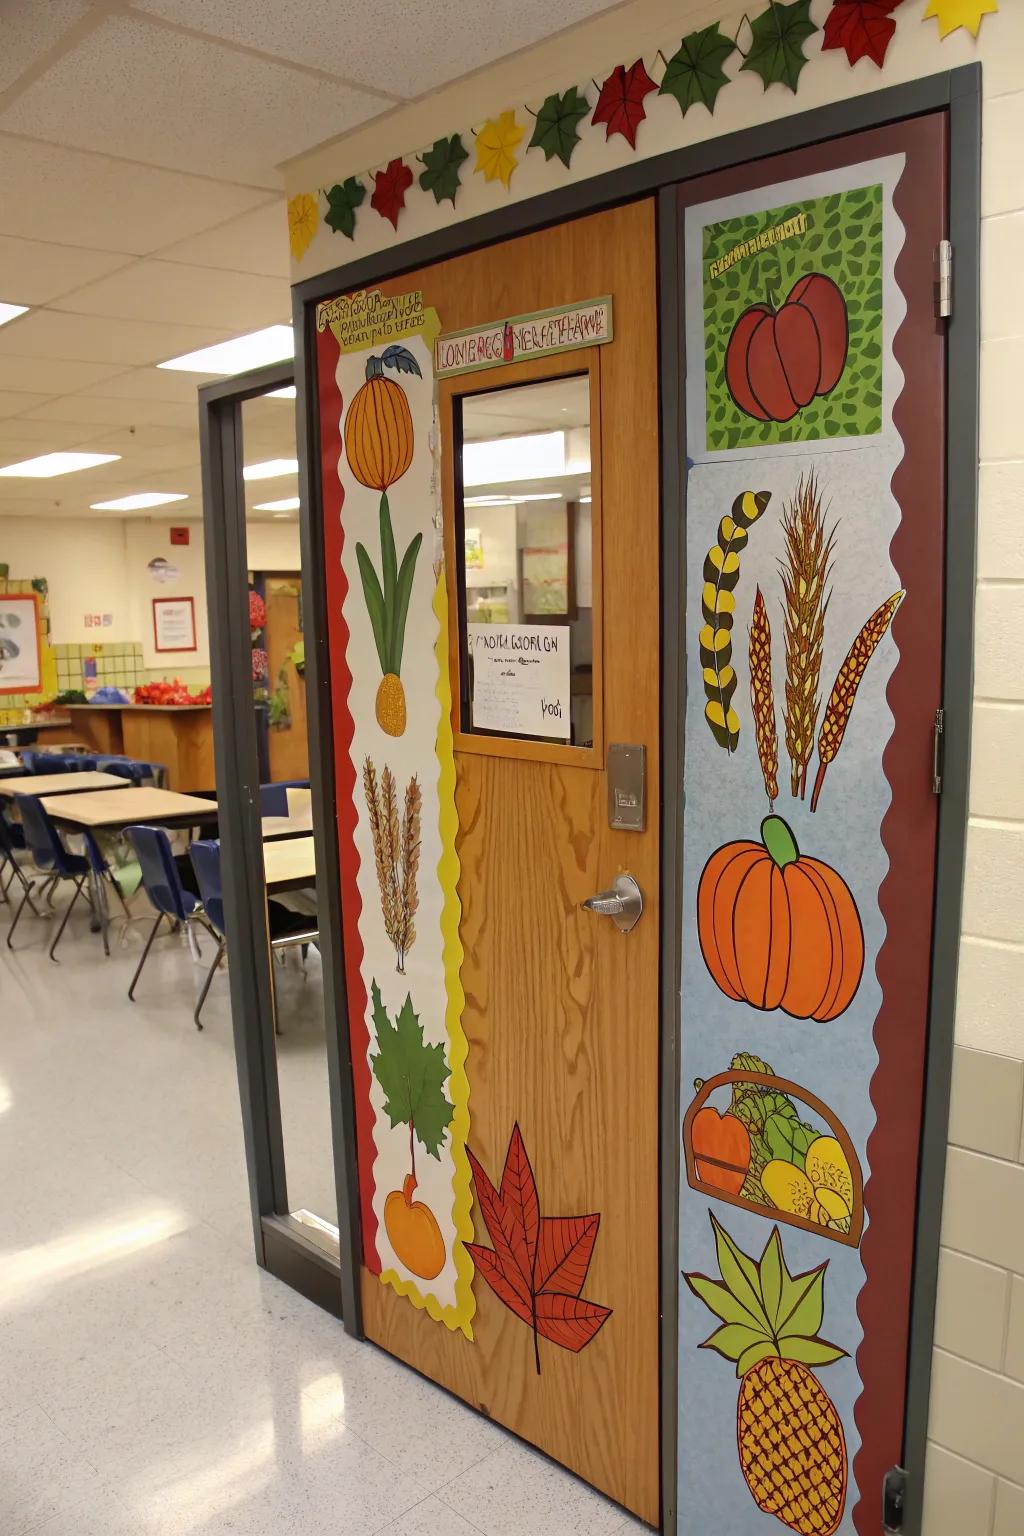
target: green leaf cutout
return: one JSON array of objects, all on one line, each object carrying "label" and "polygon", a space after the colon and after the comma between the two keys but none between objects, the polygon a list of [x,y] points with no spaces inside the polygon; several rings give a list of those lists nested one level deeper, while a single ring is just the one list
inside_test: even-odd
[{"label": "green leaf cutout", "polygon": [[741,1379],[746,1373],[762,1360],[778,1354],[778,1350],[772,1340],[767,1340],[754,1344],[738,1357],[736,1368],[737,1379]]},{"label": "green leaf cutout", "polygon": [[537,114],[535,126],[528,148],[538,147],[544,151],[547,161],[557,156],[568,169],[576,144],[580,141],[577,129],[580,120],[590,111],[587,97],[579,93],[575,85],[560,95],[555,93],[547,97]]},{"label": "green leaf cutout", "polygon": [[354,239],[355,211],[364,201],[366,194],[366,187],[358,178],[353,176],[327,190],[325,194],[329,206],[324,221],[334,232],[345,234],[349,239]]},{"label": "green leaf cutout", "polygon": [[391,368],[400,373],[410,373],[422,378],[421,369],[415,357],[405,346],[394,344],[385,348],[381,355],[380,360],[384,368]]},{"label": "green leaf cutout", "polygon": [[394,609],[392,615],[391,670],[400,678],[407,618],[417,558],[422,544],[422,533],[418,532],[408,546],[398,574]]},{"label": "green leaf cutout", "polygon": [[357,543],[356,552],[365,603],[370,620],[382,672],[386,673],[389,669],[388,644],[384,598],[377,575],[367,551],[361,543]]},{"label": "green leaf cutout", "polygon": [[379,515],[379,521],[382,564],[381,568],[385,621],[385,636],[387,663],[383,670],[394,673],[394,633],[395,599],[397,584],[397,557],[387,493],[381,495]]},{"label": "green leaf cutout", "polygon": [[750,1311],[721,1283],[699,1274],[688,1274],[683,1276],[693,1292],[722,1322],[756,1328],[760,1328],[766,1322],[760,1310],[755,1314]]},{"label": "green leaf cutout", "polygon": [[846,1357],[847,1352],[826,1341],[815,1338],[793,1337],[785,1335],[779,1338],[779,1352],[783,1359],[794,1360],[811,1367],[828,1365]]},{"label": "green leaf cutout", "polygon": [[784,1272],[782,1294],[775,1326],[778,1334],[789,1338],[797,1336],[811,1337],[816,1334],[822,1325],[824,1314],[824,1279],[826,1266],[822,1265],[816,1269],[795,1278]]},{"label": "green leaf cutout", "polygon": [[760,1262],[760,1282],[765,1314],[772,1330],[776,1329],[783,1290],[783,1279],[785,1272],[784,1260],[778,1228],[775,1227],[769,1239]]},{"label": "green leaf cutout", "polygon": [[759,1323],[763,1324],[766,1332],[771,1333],[771,1326],[765,1314],[761,1293],[758,1265],[740,1250],[733,1240],[712,1214],[711,1218],[715,1235],[718,1260],[723,1281],[728,1288]]},{"label": "green leaf cutout", "polygon": [[696,102],[702,102],[712,113],[719,91],[729,80],[721,65],[736,49],[735,41],[723,35],[717,23],[683,37],[679,50],[668,60],[659,93],[674,96],[684,116]]},{"label": "green leaf cutout", "polygon": [[741,68],[756,73],[762,80],[765,90],[772,83],[783,83],[795,94],[799,75],[807,61],[802,44],[819,29],[809,18],[810,0],[795,0],[787,5],[770,0],[768,8],[751,21],[752,41]]},{"label": "green leaf cutout", "polygon": [[739,1324],[725,1324],[701,1344],[700,1348],[713,1350],[731,1361],[736,1361],[750,1350],[767,1348],[767,1353],[776,1353],[772,1340],[760,1329]]},{"label": "green leaf cutout", "polygon": [[375,980],[372,984],[372,1012],[378,1051],[371,1059],[373,1072],[385,1095],[384,1107],[392,1126],[407,1124],[429,1154],[438,1159],[445,1132],[452,1119],[453,1108],[444,1091],[444,1084],[449,1075],[442,1044],[425,1045],[422,1028],[408,995],[393,1024],[382,1001],[380,990]]},{"label": "green leaf cutout", "polygon": [[469,156],[458,133],[448,138],[440,137],[422,157],[424,168],[418,179],[422,190],[433,192],[436,204],[449,199],[453,205],[460,182],[462,164]]}]

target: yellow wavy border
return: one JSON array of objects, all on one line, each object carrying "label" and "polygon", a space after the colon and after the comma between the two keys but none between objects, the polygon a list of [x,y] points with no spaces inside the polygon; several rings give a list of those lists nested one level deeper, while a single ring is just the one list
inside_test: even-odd
[{"label": "yellow wavy border", "polygon": [[456,846],[458,820],[455,802],[456,779],[452,728],[448,646],[448,606],[444,572],[436,584],[433,606],[439,625],[437,641],[438,681],[436,692],[441,708],[436,749],[440,767],[438,787],[441,846],[438,874],[443,894],[441,927],[447,1000],[446,1019],[450,1073],[448,1085],[454,1113],[451,1123],[451,1151],[453,1162],[453,1215],[455,1230],[456,1304],[443,1306],[433,1294],[424,1295],[414,1282],[402,1279],[394,1269],[383,1270],[379,1279],[452,1330],[460,1329],[471,1342],[474,1337],[471,1324],[476,1302],[472,1291],[474,1268],[464,1244],[473,1238],[471,1172],[465,1149],[469,1131],[469,1083],[465,1068],[469,1048],[462,1025],[465,996],[461,980],[461,967],[464,955],[460,935],[461,905],[457,890],[460,867]]},{"label": "yellow wavy border", "polygon": [[[443,570],[435,588],[433,609],[439,623],[435,648],[439,676],[435,693],[441,707],[435,748],[439,764],[438,790],[441,855],[437,869],[443,896],[441,929],[447,1002],[446,1021],[450,1073],[448,1084],[453,1110],[450,1133],[453,1168],[453,1218],[455,1230],[456,1304],[443,1306],[434,1295],[422,1293],[414,1281],[403,1279],[395,1269],[384,1270],[378,1278],[452,1331],[461,1330],[470,1342],[474,1338],[471,1322],[476,1310],[472,1286],[474,1267],[464,1245],[473,1238],[471,1172],[465,1148],[469,1132],[469,1083],[465,1068],[469,1048],[462,1025],[465,996],[461,980],[461,967],[464,955],[460,937],[461,904],[457,893],[460,867],[456,846],[458,820],[455,802],[456,778],[451,713],[447,592]],[[431,353],[441,326],[436,309],[425,310],[425,324],[418,330]]]}]

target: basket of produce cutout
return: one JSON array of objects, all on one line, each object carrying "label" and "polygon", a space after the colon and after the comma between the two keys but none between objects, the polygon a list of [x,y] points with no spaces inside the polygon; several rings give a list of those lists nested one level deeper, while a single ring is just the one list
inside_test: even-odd
[{"label": "basket of produce cutout", "polygon": [[863,1177],[858,1159],[846,1129],[823,1101],[801,1085],[775,1075],[769,1065],[750,1054],[734,1056],[730,1069],[695,1085],[697,1092],[684,1117],[682,1132],[688,1184],[712,1197],[854,1247],[859,1244],[864,1224]]}]

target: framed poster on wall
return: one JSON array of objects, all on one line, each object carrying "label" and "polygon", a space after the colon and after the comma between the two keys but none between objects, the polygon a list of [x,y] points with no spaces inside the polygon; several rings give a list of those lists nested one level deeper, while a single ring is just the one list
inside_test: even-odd
[{"label": "framed poster on wall", "polygon": [[41,691],[40,616],[37,596],[33,593],[0,595],[0,694],[27,694]]},{"label": "framed poster on wall", "polygon": [[152,598],[154,638],[154,648],[158,653],[193,652],[197,650],[195,622],[194,599],[190,596],[178,598]]}]

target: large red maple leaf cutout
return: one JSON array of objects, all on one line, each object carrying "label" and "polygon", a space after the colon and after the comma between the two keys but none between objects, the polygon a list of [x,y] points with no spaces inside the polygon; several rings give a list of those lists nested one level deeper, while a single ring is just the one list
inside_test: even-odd
[{"label": "large red maple leaf cutout", "polygon": [[895,30],[895,23],[891,15],[903,0],[835,0],[825,22],[822,50],[844,49],[851,65],[868,55],[880,69]]},{"label": "large red maple leaf cutout", "polygon": [[494,1248],[472,1243],[466,1245],[478,1270],[500,1301],[533,1330],[536,1370],[540,1373],[539,1340],[540,1336],[575,1354],[591,1342],[611,1313],[611,1309],[581,1297],[600,1224],[600,1215],[549,1218],[541,1215],[536,1183],[518,1123],[514,1125],[498,1190],[476,1158],[467,1148],[480,1211]]},{"label": "large red maple leaf cutout", "polygon": [[593,124],[606,123],[606,139],[619,132],[635,150],[637,128],[646,116],[644,98],[658,87],[646,71],[642,59],[638,59],[627,69],[622,65],[616,66],[602,86],[592,118]]},{"label": "large red maple leaf cutout", "polygon": [[400,212],[405,208],[405,194],[414,181],[413,172],[400,157],[390,160],[385,170],[375,172],[375,185],[371,200],[371,206],[384,218],[389,219],[396,231]]}]

